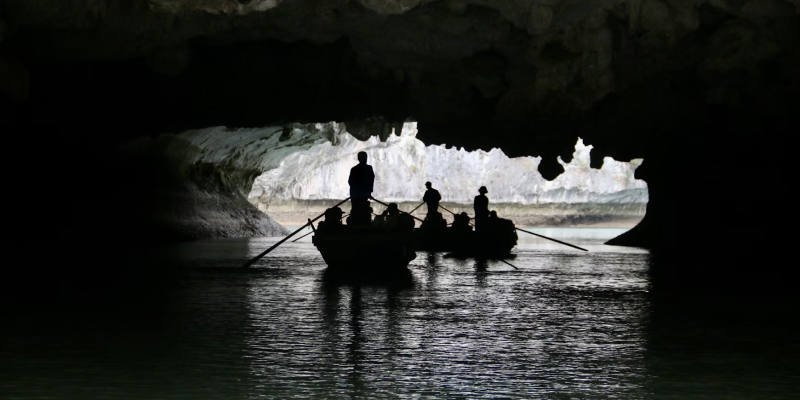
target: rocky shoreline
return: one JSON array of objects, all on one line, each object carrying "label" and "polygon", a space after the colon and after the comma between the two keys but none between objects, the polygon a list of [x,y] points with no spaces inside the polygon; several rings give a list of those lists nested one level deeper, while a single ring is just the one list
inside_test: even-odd
[{"label": "rocky shoreline", "polygon": [[[490,204],[490,209],[497,211],[500,217],[512,220],[519,226],[555,227],[631,228],[644,218],[647,205],[643,203],[613,204],[605,203],[588,203],[562,204],[556,203],[533,205],[526,205],[506,203]],[[302,225],[339,201],[333,200],[296,200],[278,203],[266,204],[251,198],[250,201],[260,210],[282,225]],[[464,212],[473,215],[472,204],[446,203],[442,206],[456,213]],[[420,203],[400,202],[399,208],[407,212],[413,210]],[[419,218],[424,218],[427,211],[425,204],[413,213]],[[375,213],[381,213],[385,207],[373,202],[372,206]],[[452,223],[452,214],[442,211],[443,217]],[[341,207],[345,213],[349,213],[349,202]]]}]

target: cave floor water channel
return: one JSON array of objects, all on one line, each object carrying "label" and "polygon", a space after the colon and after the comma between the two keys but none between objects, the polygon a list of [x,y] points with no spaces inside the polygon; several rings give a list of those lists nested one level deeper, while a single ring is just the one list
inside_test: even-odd
[{"label": "cave floor water channel", "polygon": [[[239,266],[280,238],[218,239],[172,245],[154,255],[172,271],[158,287],[163,299],[148,318],[122,315],[80,318],[56,329],[5,329],[0,338],[0,399],[95,398],[133,399],[342,398],[643,398],[676,399],[699,398],[793,398],[800,390],[800,342],[791,324],[717,313],[715,299],[693,299],[691,305],[653,295],[650,275],[651,257],[647,250],[602,245],[604,241],[624,231],[617,229],[538,229],[537,232],[589,248],[586,253],[521,234],[512,268],[500,262],[451,259],[438,254],[420,252],[410,266],[414,284],[405,288],[334,286],[323,281],[324,262],[308,238],[282,246],[246,271]],[[701,308],[712,312],[685,312]]]}]

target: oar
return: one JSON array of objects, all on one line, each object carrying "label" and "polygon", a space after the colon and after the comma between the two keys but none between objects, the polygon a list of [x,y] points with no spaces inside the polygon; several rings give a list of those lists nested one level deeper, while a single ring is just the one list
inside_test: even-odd
[{"label": "oar", "polygon": [[571,244],[538,234],[519,228],[514,228],[519,231],[520,231],[540,237],[546,239],[571,247],[588,252],[588,250]]},{"label": "oar", "polygon": [[457,214],[453,212],[441,205],[439,205],[437,206],[445,210],[446,211],[450,212],[451,214],[455,215]]},{"label": "oar", "polygon": [[[425,222],[424,221],[414,216],[409,213],[398,209],[398,211],[408,214],[413,218],[421,222]],[[382,202],[370,196],[371,199],[383,205],[388,208],[389,207],[388,204]]]},{"label": "oar", "polygon": [[424,202],[423,202],[415,208],[409,212],[409,214],[413,213],[415,211],[419,208],[424,204],[426,203]]},{"label": "oar", "polygon": [[[255,257],[247,262],[241,267],[248,268],[254,263],[261,258],[295,235],[318,219],[325,215],[323,213],[311,220],[295,231],[281,240],[277,243]],[[337,207],[350,199],[349,197],[332,207]]]},{"label": "oar", "polygon": [[292,241],[292,243],[293,243],[315,232],[313,231],[312,231]]},{"label": "oar", "polygon": [[499,261],[500,261],[514,268],[515,269],[520,269],[518,268],[512,264],[508,262],[507,262],[504,260],[500,259]]},{"label": "oar", "polygon": [[[296,242],[301,239],[315,232],[312,229],[312,231],[292,241],[292,243]],[[341,217],[341,218],[345,218],[345,217],[350,214],[346,214]]]}]

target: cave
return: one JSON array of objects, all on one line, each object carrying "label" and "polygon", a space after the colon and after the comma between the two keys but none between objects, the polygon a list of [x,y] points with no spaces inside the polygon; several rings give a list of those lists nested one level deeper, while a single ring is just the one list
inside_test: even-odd
[{"label": "cave", "polygon": [[[703,330],[709,316],[721,326],[740,319],[775,328],[755,335],[765,347],[796,340],[780,321],[797,313],[793,265],[785,258],[793,243],[782,208],[792,202],[793,138],[800,129],[800,2],[796,0],[537,0],[525,1],[433,0],[1,0],[0,5],[0,131],[4,140],[6,247],[12,261],[5,263],[0,307],[9,317],[35,317],[34,331],[67,314],[103,321],[114,312],[149,320],[167,319],[161,305],[175,302],[174,287],[191,287],[196,281],[173,283],[182,272],[173,263],[145,263],[142,255],[171,244],[214,238],[283,235],[288,231],[247,201],[254,182],[286,148],[307,149],[314,143],[296,129],[335,141],[342,127],[359,140],[383,140],[413,121],[424,144],[488,151],[497,147],[510,157],[542,157],[537,170],[549,181],[565,171],[558,160],[570,161],[578,137],[594,146],[590,166],[600,169],[606,156],[619,161],[646,160],[634,173],[649,189],[645,218],[632,229],[607,243],[646,253],[648,269],[639,289],[654,305],[650,314],[636,314],[616,332],[643,331],[644,353],[668,359],[679,330],[696,332],[699,341],[727,356],[724,346],[742,344],[715,330]],[[210,312],[220,331],[230,333],[269,307]],[[233,303],[268,296],[267,290],[236,282],[249,291],[219,290]],[[603,304],[626,315],[625,295],[602,293]],[[363,321],[353,319],[351,350],[370,344],[357,335]],[[326,292],[318,302],[338,306],[339,295]],[[785,349],[776,345],[768,359],[778,362]],[[683,371],[667,370],[676,380],[684,379]],[[365,312],[354,300],[349,313]],[[398,309],[391,299],[376,302]],[[91,328],[76,336],[93,337]],[[481,274],[475,288],[487,285]]]},{"label": "cave", "polygon": [[[202,201],[178,190],[189,179],[222,193],[252,180],[257,172],[203,164],[176,171],[165,153],[141,147],[139,155],[120,155],[121,144],[146,137],[157,143],[161,134],[221,125],[232,129],[339,120],[364,137],[381,135],[409,118],[418,122],[421,141],[477,149],[501,148],[510,156],[541,156],[540,173],[550,180],[562,171],[556,157],[568,159],[576,135],[597,146],[592,163],[596,168],[606,155],[618,160],[647,159],[635,175],[649,184],[651,199],[644,222],[612,244],[649,248],[655,256],[676,261],[662,271],[671,281],[701,281],[705,271],[725,271],[726,278],[743,278],[755,263],[767,282],[788,272],[775,261],[786,237],[768,235],[782,225],[780,216],[764,212],[788,201],[785,175],[790,158],[784,143],[797,128],[799,58],[797,2],[775,0],[750,2],[612,1],[589,6],[527,2],[501,5],[478,1],[292,1],[135,1],[30,2],[9,0],[1,8],[3,129],[13,161],[10,177],[13,240],[23,243],[44,231],[69,240],[81,235],[110,234],[151,241],[181,240],[188,236],[160,223],[158,215],[176,204],[175,196]],[[707,253],[728,253],[732,231],[746,236],[751,245],[725,262],[704,260]],[[246,227],[208,227],[234,236],[260,232]],[[703,206],[694,206],[694,197],[703,198]]]}]

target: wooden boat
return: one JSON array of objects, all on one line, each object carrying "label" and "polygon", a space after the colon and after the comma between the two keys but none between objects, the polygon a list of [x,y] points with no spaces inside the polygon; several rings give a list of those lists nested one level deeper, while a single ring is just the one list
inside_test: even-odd
[{"label": "wooden boat", "polygon": [[320,252],[330,271],[335,272],[341,276],[358,277],[366,279],[403,278],[411,273],[406,267],[416,256],[411,232],[392,232],[376,227],[339,225],[336,229],[322,230],[317,230],[312,239],[313,244]]}]

